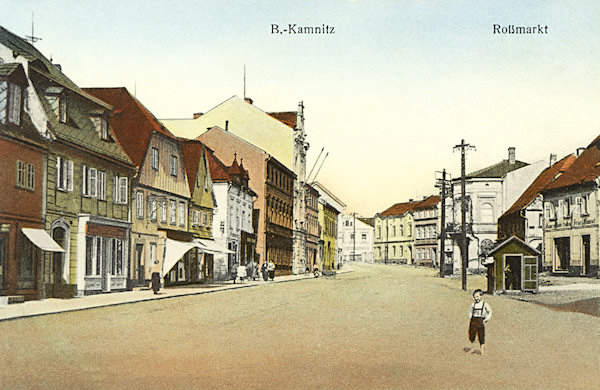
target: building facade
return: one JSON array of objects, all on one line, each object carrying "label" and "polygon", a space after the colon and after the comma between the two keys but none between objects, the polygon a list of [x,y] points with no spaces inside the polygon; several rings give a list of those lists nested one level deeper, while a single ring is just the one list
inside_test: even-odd
[{"label": "building facade", "polygon": [[600,137],[598,137],[579,155],[568,169],[554,180],[542,191],[544,208],[544,247],[542,269],[550,271],[556,275],[597,277],[599,273],[599,230],[600,212],[598,205],[600,201],[598,179],[600,175],[600,168],[598,164],[600,160]]},{"label": "building facade", "polygon": [[398,203],[380,213],[376,214],[374,218],[375,237],[374,240],[374,261],[387,264],[389,263],[412,264],[414,257],[414,231],[413,208],[419,203],[409,199],[410,202]]},{"label": "building facade", "polygon": [[372,263],[374,259],[373,253],[374,245],[374,227],[365,222],[354,214],[347,214],[341,213],[338,217],[338,227],[337,244],[341,250],[342,263],[351,262],[357,262]]},{"label": "building facade", "polygon": [[321,227],[319,223],[319,201],[318,203],[319,194],[317,190],[307,183],[305,191],[306,207],[306,221],[305,223],[307,236],[306,237],[306,266],[309,272],[314,270],[315,266],[318,266],[317,258],[318,258],[319,243]]},{"label": "building facade", "polygon": [[256,260],[256,237],[253,226],[252,219],[254,199],[256,195],[249,187],[250,178],[247,171],[237,163],[237,157],[234,153],[234,159],[231,165],[227,166],[217,158],[209,149],[207,154],[217,207],[214,217],[214,226],[213,235],[215,240],[219,245],[228,249],[234,253],[215,254],[214,261],[214,274],[216,280],[228,280],[232,271],[240,264],[247,266]]},{"label": "building facade", "polygon": [[440,204],[441,198],[438,196],[429,196],[415,206],[413,210],[413,217],[415,234],[414,235],[414,259],[416,264],[433,267],[439,267],[440,261]]},{"label": "building facade", "polygon": [[342,212],[346,205],[321,183],[316,182],[311,185],[319,193],[318,204],[318,218],[321,230],[320,231],[319,245],[317,262],[320,270],[337,270],[341,265],[341,248],[338,248],[337,242],[338,230],[338,215]]}]

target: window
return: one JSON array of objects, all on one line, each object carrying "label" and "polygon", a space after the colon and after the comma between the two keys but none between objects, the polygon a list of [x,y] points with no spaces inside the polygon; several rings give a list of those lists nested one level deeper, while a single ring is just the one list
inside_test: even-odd
[{"label": "window", "polygon": [[144,194],[141,190],[136,193],[136,215],[138,219],[143,219],[144,217]]},{"label": "window", "polygon": [[485,203],[481,205],[481,214],[480,218],[482,223],[494,223],[493,206],[489,203]]},{"label": "window", "polygon": [[65,98],[64,96],[59,98],[59,118],[60,122],[65,123],[67,122],[67,105],[66,96]]},{"label": "window", "polygon": [[200,174],[198,170],[196,177],[196,180],[195,187],[198,188],[200,187]]},{"label": "window", "polygon": [[91,116],[90,119],[92,122],[94,126],[96,131],[101,139],[106,140],[108,140],[108,123],[106,119],[102,116]]},{"label": "window", "polygon": [[169,202],[170,212],[170,221],[169,221],[171,225],[175,225],[176,223],[176,203],[174,200],[170,200]]},{"label": "window", "polygon": [[367,235],[366,233],[362,233],[361,236],[362,240],[366,240],[367,239]]},{"label": "window", "polygon": [[170,174],[175,177],[177,176],[178,168],[178,159],[176,156],[172,155],[171,157],[170,166]]},{"label": "window", "polygon": [[547,220],[551,220],[555,219],[553,204],[551,203],[545,203],[545,217]]},{"label": "window", "polygon": [[151,152],[151,165],[152,169],[157,170],[159,169],[159,150],[156,148],[152,147]]},{"label": "window", "polygon": [[127,197],[128,191],[128,177],[119,177],[115,176],[114,178],[113,191],[113,195],[114,203],[123,204],[127,204],[128,195]]},{"label": "window", "polygon": [[350,240],[353,240],[355,235],[353,234],[355,233],[350,233]]},{"label": "window", "polygon": [[152,222],[157,220],[157,203],[156,198],[152,197],[148,197],[149,206],[149,211],[148,209],[149,218]]},{"label": "window", "polygon": [[98,199],[105,200],[106,198],[106,172],[102,171],[98,171],[98,180],[97,187],[98,185],[97,194]]},{"label": "window", "polygon": [[20,235],[19,262],[17,288],[33,288],[35,284],[34,266],[35,248],[29,239],[23,234]]},{"label": "window", "polygon": [[179,202],[179,225],[181,226],[185,226],[185,203],[183,202]]},{"label": "window", "polygon": [[65,159],[61,157],[57,157],[56,166],[56,185],[57,189],[65,191],[73,191],[73,161]]},{"label": "window", "polygon": [[589,213],[588,207],[589,201],[589,194],[587,194],[582,197],[581,213],[584,215],[588,215]]},{"label": "window", "polygon": [[161,221],[162,223],[166,223],[167,221],[167,214],[166,201],[161,201],[161,207],[160,205],[161,211]]},{"label": "window", "polygon": [[21,121],[21,109],[22,91],[21,87],[11,82],[5,81],[0,81],[0,123],[10,123],[20,125]]},{"label": "window", "polygon": [[17,161],[17,167],[16,165],[17,172],[16,183],[17,187],[23,188],[31,190],[34,190],[34,186],[35,182],[34,178],[35,174],[35,167],[31,164],[26,163],[21,161]]},{"label": "window", "polygon": [[193,210],[192,213],[192,226],[198,226],[199,224],[199,212],[197,210]]},{"label": "window", "polygon": [[151,268],[156,262],[156,252],[157,244],[155,243],[150,243],[149,250],[149,262],[148,267]]}]

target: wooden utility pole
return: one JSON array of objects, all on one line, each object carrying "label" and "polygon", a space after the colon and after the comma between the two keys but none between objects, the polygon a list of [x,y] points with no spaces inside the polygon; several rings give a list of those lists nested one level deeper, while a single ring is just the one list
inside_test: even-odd
[{"label": "wooden utility pole", "polygon": [[467,198],[466,193],[466,176],[465,169],[466,165],[465,161],[466,151],[468,149],[474,150],[475,147],[465,143],[464,139],[462,139],[460,144],[454,147],[455,151],[460,149],[461,153],[461,235],[460,242],[461,260],[462,258],[461,267],[462,289],[467,290],[467,279],[468,257],[468,245],[466,227]]},{"label": "wooden utility pole", "polygon": [[442,177],[441,182],[439,185],[441,188],[441,218],[440,241],[440,245],[439,276],[444,277],[445,248],[445,228],[446,224],[445,219],[445,208],[446,186],[446,172],[445,168],[442,172]]}]

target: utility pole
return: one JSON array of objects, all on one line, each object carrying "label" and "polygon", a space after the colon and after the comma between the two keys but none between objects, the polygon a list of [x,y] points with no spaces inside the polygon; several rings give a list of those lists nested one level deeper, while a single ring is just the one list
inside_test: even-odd
[{"label": "utility pole", "polygon": [[440,187],[441,195],[441,210],[440,233],[440,258],[439,263],[440,271],[440,278],[445,276],[444,266],[445,262],[445,247],[446,231],[445,210],[446,204],[445,200],[446,196],[446,190],[447,176],[446,171],[447,170],[443,169],[441,179],[437,179],[436,187]]},{"label": "utility pole", "polygon": [[388,254],[389,236],[389,217],[386,216],[386,246],[385,250],[386,254],[385,255],[385,264],[389,263],[388,262]]},{"label": "utility pole", "polygon": [[461,229],[460,248],[462,261],[461,266],[462,289],[467,290],[467,279],[468,257],[468,243],[466,233],[466,222],[467,204],[466,187],[465,158],[467,149],[472,150],[476,148],[470,144],[466,144],[463,138],[461,144],[454,146],[454,151],[459,150],[461,151]]},{"label": "utility pole", "polygon": [[350,261],[355,261],[355,256],[356,238],[356,212],[353,212],[353,245],[352,260]]}]

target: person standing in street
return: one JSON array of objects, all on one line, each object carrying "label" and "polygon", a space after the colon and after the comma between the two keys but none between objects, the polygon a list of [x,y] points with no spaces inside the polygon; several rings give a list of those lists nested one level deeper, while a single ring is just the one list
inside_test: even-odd
[{"label": "person standing in street", "polygon": [[264,281],[268,281],[268,265],[266,261],[261,265],[261,271],[263,278]]},{"label": "person standing in street", "polygon": [[274,281],[275,271],[275,265],[270,259],[268,263],[268,269],[267,267],[268,273],[268,275],[271,280]]},{"label": "person standing in street", "polygon": [[157,259],[152,266],[151,269],[151,283],[152,289],[154,294],[158,294],[158,292],[160,289],[160,269],[159,262]]},{"label": "person standing in street", "polygon": [[[480,288],[473,291],[473,297],[474,301],[469,308],[469,315],[470,319],[468,335],[471,343],[471,347],[464,347],[465,352],[473,351],[472,353],[484,355],[485,335],[485,323],[492,317],[492,311],[488,304],[482,300],[483,291]],[[475,339],[477,335],[480,346],[479,350],[475,350]]]}]

